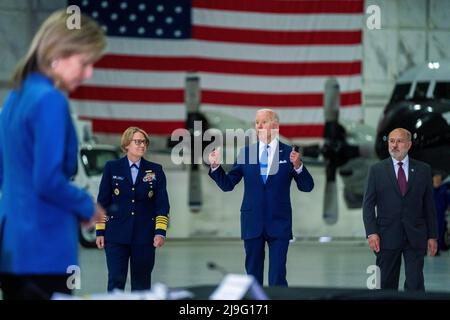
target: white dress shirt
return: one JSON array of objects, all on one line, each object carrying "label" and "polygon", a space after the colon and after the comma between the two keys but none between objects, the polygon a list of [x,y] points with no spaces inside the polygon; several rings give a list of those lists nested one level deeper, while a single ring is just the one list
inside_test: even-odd
[{"label": "white dress shirt", "polygon": [[[406,156],[401,162],[403,163],[402,166],[403,169],[406,177],[406,181],[408,181],[409,169],[409,158],[407,154]],[[398,164],[399,161],[393,158],[392,159],[394,166],[396,177],[398,180],[398,171],[400,166]]]}]

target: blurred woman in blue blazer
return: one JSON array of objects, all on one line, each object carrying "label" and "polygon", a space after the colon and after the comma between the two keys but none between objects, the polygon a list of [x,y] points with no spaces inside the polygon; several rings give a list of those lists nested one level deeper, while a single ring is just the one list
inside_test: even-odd
[{"label": "blurred woman in blue blazer", "polygon": [[85,80],[92,76],[94,62],[99,59],[106,44],[103,31],[93,20],[81,15],[80,28],[69,29],[67,23],[69,16],[63,9],[48,17],[36,34],[25,57],[19,62],[12,80],[12,89],[5,101],[0,117],[0,183],[2,194],[0,205],[0,264],[1,282],[4,299],[49,299],[54,292],[72,293],[67,273],[78,265],[78,223],[91,224],[104,217],[104,210],[95,205],[89,194],[72,184],[70,180],[77,170],[78,145],[76,132],[72,122],[66,94],[74,90]]},{"label": "blurred woman in blue blazer", "polygon": [[164,245],[170,208],[166,186],[166,178],[161,165],[144,159],[149,143],[149,137],[145,131],[136,127],[130,127],[122,134],[121,147],[126,154],[123,158],[106,162],[98,194],[98,203],[107,210],[106,222],[97,224],[97,245],[99,249],[105,248],[108,271],[108,292],[117,289],[124,290],[128,271],[128,264],[130,264],[131,284],[131,290],[148,290],[151,286],[151,273],[154,265],[155,255],[155,249]]}]

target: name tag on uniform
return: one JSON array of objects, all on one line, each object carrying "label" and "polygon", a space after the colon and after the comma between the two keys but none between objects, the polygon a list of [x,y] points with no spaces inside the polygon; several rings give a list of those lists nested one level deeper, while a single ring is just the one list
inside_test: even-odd
[{"label": "name tag on uniform", "polygon": [[279,164],[287,163],[287,161],[285,160],[281,160],[280,159]]},{"label": "name tag on uniform", "polygon": [[115,180],[124,180],[124,177],[120,176],[113,176],[112,179]]}]

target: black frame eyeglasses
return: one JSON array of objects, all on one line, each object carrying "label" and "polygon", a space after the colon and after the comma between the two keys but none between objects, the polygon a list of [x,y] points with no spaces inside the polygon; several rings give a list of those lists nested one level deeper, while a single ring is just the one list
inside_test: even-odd
[{"label": "black frame eyeglasses", "polygon": [[131,140],[135,145],[140,146],[141,144],[145,144],[143,145],[148,146],[148,141],[145,139],[133,139]]}]

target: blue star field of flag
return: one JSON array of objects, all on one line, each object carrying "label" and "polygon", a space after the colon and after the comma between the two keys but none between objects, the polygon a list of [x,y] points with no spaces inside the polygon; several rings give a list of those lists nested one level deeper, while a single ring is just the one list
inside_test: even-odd
[{"label": "blue star field of flag", "polygon": [[67,5],[77,5],[83,14],[90,16],[99,22],[109,36],[170,39],[185,39],[191,37],[191,0],[169,0],[171,1],[157,0],[148,1],[142,0],[121,1],[115,0],[70,0]]}]

